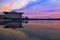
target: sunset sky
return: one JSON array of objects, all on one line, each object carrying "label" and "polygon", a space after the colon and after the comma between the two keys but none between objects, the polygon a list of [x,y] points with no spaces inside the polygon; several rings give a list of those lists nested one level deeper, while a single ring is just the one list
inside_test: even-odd
[{"label": "sunset sky", "polygon": [[60,18],[60,0],[0,0],[0,12],[7,11],[13,11],[20,12],[24,12],[23,16],[26,16],[30,18]]}]

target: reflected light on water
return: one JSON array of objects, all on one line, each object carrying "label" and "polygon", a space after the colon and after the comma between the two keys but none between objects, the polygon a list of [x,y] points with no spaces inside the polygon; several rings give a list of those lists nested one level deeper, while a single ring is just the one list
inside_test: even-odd
[{"label": "reflected light on water", "polygon": [[5,29],[1,26],[0,27],[0,39],[5,40],[16,40],[14,39],[19,40],[60,40],[60,21],[55,20],[57,21],[48,20],[50,21],[46,20],[45,21],[43,20],[39,21],[27,21],[30,23],[24,24],[26,23],[22,23],[24,27],[25,28],[13,29],[9,28]]}]

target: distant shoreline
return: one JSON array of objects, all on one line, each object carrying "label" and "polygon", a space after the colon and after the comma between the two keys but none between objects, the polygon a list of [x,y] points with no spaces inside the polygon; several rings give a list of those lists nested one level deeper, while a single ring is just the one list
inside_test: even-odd
[{"label": "distant shoreline", "polygon": [[[52,19],[31,19],[27,18],[29,19],[22,18],[22,20],[60,20],[60,18]],[[12,19],[15,20],[13,19],[18,20],[21,18],[0,18],[1,19]]]},{"label": "distant shoreline", "polygon": [[60,20],[60,19],[22,19],[25,20]]}]

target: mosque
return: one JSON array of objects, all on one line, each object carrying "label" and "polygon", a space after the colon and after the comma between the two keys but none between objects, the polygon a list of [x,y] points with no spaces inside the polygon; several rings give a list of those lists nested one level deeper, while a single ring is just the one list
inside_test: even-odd
[{"label": "mosque", "polygon": [[22,14],[23,14],[25,13],[13,12],[2,12],[6,15],[0,15],[0,25],[5,25],[4,29],[5,28],[10,28],[8,27],[13,28],[23,28],[22,25]]}]

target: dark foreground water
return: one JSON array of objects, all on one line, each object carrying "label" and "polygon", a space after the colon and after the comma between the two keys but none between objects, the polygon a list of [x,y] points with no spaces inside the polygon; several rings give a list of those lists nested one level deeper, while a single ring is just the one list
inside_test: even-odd
[{"label": "dark foreground water", "polygon": [[60,40],[60,21],[55,20],[57,21],[52,20],[54,21],[50,21],[46,20],[44,21],[40,20],[42,21],[29,21],[29,23],[25,23],[27,24],[23,23],[24,28],[20,28],[16,29],[7,28],[5,29],[1,24],[0,29],[0,40]]}]

